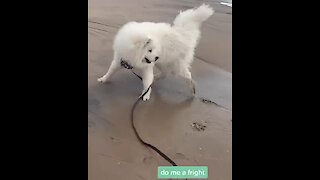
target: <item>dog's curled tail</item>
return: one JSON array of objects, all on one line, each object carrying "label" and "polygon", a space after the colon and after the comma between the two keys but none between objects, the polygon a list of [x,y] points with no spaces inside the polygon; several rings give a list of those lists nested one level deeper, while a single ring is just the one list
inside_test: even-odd
[{"label": "dog's curled tail", "polygon": [[214,13],[214,11],[209,5],[203,4],[201,6],[195,9],[191,9],[181,12],[180,13],[175,19],[173,24],[177,27],[198,27]]}]

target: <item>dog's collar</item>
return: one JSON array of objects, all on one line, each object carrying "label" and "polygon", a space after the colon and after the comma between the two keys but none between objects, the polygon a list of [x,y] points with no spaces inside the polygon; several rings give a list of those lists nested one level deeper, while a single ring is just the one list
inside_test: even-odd
[{"label": "dog's collar", "polygon": [[121,58],[121,66],[122,66],[127,69],[133,69],[133,66],[132,66],[126,61]]},{"label": "dog's collar", "polygon": [[[127,69],[133,69],[133,66],[132,66],[126,61],[122,58],[121,59],[121,66]],[[152,62],[150,60],[145,57],[145,59],[146,63],[150,64]]]}]

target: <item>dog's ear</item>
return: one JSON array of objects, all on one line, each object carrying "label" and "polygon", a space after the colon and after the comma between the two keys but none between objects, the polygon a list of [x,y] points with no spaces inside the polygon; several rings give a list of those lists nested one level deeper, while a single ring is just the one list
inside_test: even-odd
[{"label": "dog's ear", "polygon": [[151,38],[146,36],[147,37],[140,38],[142,37],[136,37],[138,38],[134,39],[134,43],[137,47],[141,48],[145,48],[151,41]]},{"label": "dog's ear", "polygon": [[148,37],[144,44],[143,48],[144,48],[151,42],[151,38],[149,37]]}]

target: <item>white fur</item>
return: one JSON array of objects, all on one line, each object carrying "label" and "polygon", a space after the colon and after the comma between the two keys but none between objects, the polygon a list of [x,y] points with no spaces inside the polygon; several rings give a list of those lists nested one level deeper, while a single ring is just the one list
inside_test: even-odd
[{"label": "white fur", "polygon": [[[100,82],[107,82],[115,72],[121,68],[120,63],[121,59],[127,61],[136,70],[140,72],[143,79],[143,89],[142,93],[144,93],[152,83],[154,79],[154,65],[159,69],[161,73],[157,78],[171,74],[185,78],[190,86],[194,89],[194,85],[192,79],[190,69],[193,59],[194,51],[200,37],[200,25],[213,14],[213,10],[207,5],[204,4],[196,9],[190,9],[182,12],[176,17],[172,26],[166,23],[162,23],[144,22],[140,23],[136,22],[130,22],[124,25],[118,32],[115,38],[113,46],[114,53],[114,57],[107,73],[102,77],[97,80]],[[143,98],[144,101],[150,99],[151,87],[150,90]],[[146,58],[152,63],[146,63],[145,57]],[[156,61],[156,57],[160,58]]]}]

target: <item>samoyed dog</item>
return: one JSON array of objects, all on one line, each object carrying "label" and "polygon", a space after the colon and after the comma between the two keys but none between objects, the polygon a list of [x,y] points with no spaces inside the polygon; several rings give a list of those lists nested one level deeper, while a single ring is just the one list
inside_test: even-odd
[{"label": "samoyed dog", "polygon": [[[165,23],[143,22],[130,22],[124,25],[118,32],[114,40],[113,48],[114,54],[113,60],[106,74],[97,80],[100,82],[106,82],[110,80],[112,76],[119,70],[124,68],[131,69],[136,72],[142,77],[143,88],[142,95],[148,90],[148,91],[143,97],[144,102],[150,98],[151,90],[150,86],[155,79],[161,78],[170,75],[178,76],[185,80],[195,95],[195,87],[190,70],[193,60],[194,52],[199,40],[201,24],[211,16],[214,12],[212,8],[204,4],[197,8],[184,11],[177,15],[172,25]],[[154,76],[154,70],[156,66],[160,73]]]}]

